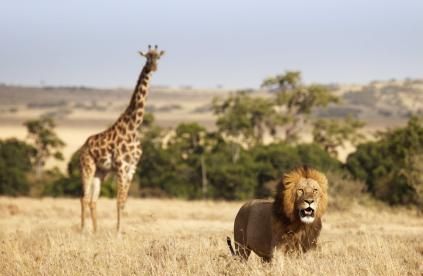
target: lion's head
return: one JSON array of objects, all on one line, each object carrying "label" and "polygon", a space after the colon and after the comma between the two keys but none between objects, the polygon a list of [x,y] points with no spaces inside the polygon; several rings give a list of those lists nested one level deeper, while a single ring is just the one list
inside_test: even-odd
[{"label": "lion's head", "polygon": [[328,182],[326,176],[322,173],[314,169],[303,166],[284,174],[278,186],[274,204],[274,211],[277,216],[289,219],[292,222],[299,221],[305,224],[313,223],[315,219],[321,217],[326,210],[328,201],[327,192],[327,188]]}]

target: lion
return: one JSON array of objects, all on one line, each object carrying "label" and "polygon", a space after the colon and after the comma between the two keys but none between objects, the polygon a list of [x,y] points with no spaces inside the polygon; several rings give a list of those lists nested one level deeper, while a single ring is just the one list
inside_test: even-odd
[{"label": "lion", "polygon": [[283,175],[277,187],[277,191],[274,200],[253,200],[246,203],[241,207],[235,219],[234,226],[235,251],[232,246],[231,239],[227,236],[227,242],[232,255],[241,257],[242,259],[247,260],[252,250],[266,262],[270,261],[273,257],[275,248],[280,249],[286,252],[304,252],[316,247],[316,243],[322,227],[321,217],[325,212],[328,202],[327,190],[328,182],[326,176],[322,173],[312,168],[306,166],[302,166],[291,171]]}]

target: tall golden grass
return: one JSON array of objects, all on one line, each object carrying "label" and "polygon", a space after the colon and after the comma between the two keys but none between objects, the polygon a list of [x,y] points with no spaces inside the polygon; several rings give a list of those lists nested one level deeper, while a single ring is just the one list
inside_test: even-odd
[{"label": "tall golden grass", "polygon": [[0,275],[280,275],[423,275],[423,218],[410,211],[386,208],[364,207],[354,203],[349,211],[330,211],[324,218],[324,225],[317,249],[306,254],[290,255],[277,254],[271,264],[262,263],[258,257],[252,255],[248,262],[240,262],[231,256],[226,244],[226,236],[232,236],[233,220],[241,202],[220,202],[142,199],[129,199],[124,224],[124,234],[119,237],[115,234],[116,213],[114,200],[102,199],[98,202],[99,230],[97,234],[79,234],[79,201],[75,199],[47,199],[4,198],[0,199]]}]

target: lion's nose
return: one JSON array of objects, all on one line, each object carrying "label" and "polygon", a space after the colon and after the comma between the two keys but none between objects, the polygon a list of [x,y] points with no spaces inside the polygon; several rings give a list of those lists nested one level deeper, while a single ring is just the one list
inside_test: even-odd
[{"label": "lion's nose", "polygon": [[315,201],[313,199],[309,199],[307,200],[303,200],[310,205]]}]

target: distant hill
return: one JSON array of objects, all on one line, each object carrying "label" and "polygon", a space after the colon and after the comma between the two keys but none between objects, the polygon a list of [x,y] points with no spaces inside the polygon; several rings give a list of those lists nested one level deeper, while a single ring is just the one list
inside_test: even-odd
[{"label": "distant hill", "polygon": [[395,120],[408,118],[412,114],[416,114],[423,113],[423,80],[414,80],[409,79],[401,81],[394,80],[388,81],[374,81],[369,84],[360,86],[339,86],[333,91],[342,98],[342,103],[338,106],[334,106],[319,112],[321,116],[335,117],[350,114],[358,117],[362,119],[371,121],[376,119]]},{"label": "distant hill", "polygon": [[[12,86],[2,84],[0,88],[0,119],[12,118],[21,112],[21,117],[32,116],[33,111],[37,114],[48,114],[56,116],[60,120],[70,120],[74,117],[88,116],[87,119],[100,117],[108,122],[112,120],[122,112],[129,101],[133,89],[101,89],[85,87],[34,87]],[[399,124],[412,114],[423,113],[423,80],[417,79],[407,79],[405,80],[376,81],[362,85],[352,85],[332,84],[328,86],[336,95],[341,96],[341,104],[333,105],[315,112],[315,116],[335,118],[351,115],[366,121],[370,124],[383,124],[387,121]],[[173,88],[153,86],[150,91],[147,108],[151,112],[156,113],[159,123],[166,125],[172,125],[176,122],[185,121],[198,121],[212,127],[214,120],[210,107],[211,100],[217,96],[225,96],[234,91],[222,89],[198,89],[190,87]],[[251,96],[268,97],[269,93],[259,90],[249,89]],[[23,114],[23,110],[30,111]]]},{"label": "distant hill", "polygon": [[[12,86],[2,84],[0,88],[0,123],[14,123],[15,119],[22,120],[35,117],[44,114],[54,115],[58,121],[64,123],[77,119],[98,120],[108,123],[116,118],[125,108],[129,102],[133,90],[124,88],[112,89],[107,89],[83,87],[36,87]],[[158,87],[153,86],[148,96],[147,110],[160,115],[157,119],[165,125],[174,125],[174,121],[194,120],[198,119],[207,125],[213,124],[214,120],[211,115],[210,104],[215,96],[226,96],[230,92],[222,89],[193,89],[189,87],[176,88]]]}]

